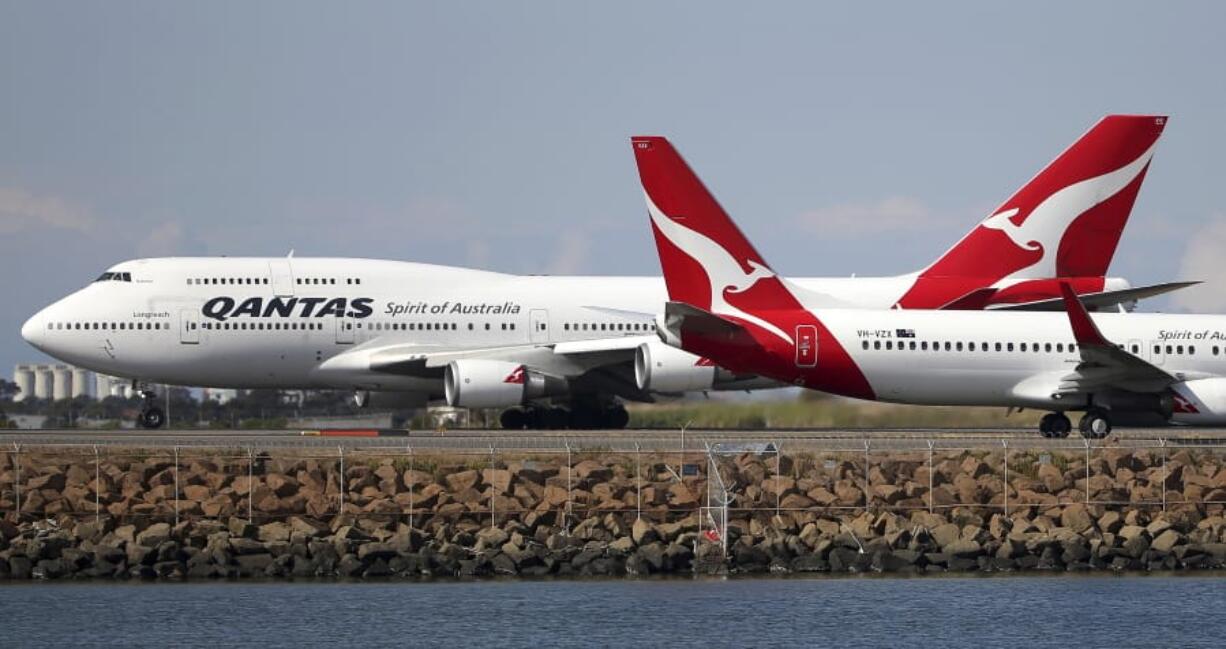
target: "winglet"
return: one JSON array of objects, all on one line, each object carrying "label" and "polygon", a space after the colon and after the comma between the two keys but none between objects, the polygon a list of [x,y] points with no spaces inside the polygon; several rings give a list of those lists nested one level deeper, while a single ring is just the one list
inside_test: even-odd
[{"label": "winglet", "polygon": [[1068,282],[1060,282],[1060,288],[1075,340],[1080,345],[1101,345],[1108,346],[1112,344],[1102,335]]}]

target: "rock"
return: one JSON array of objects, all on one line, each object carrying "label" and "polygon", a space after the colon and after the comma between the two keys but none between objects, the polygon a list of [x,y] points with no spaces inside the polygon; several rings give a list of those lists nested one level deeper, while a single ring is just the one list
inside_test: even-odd
[{"label": "rock", "polygon": [[227,523],[227,528],[233,537],[255,538],[256,528],[249,521],[236,517],[230,517]]},{"label": "rock", "polygon": [[1184,543],[1184,536],[1174,529],[1168,528],[1155,537],[1150,545],[1151,549],[1162,552],[1170,552],[1178,545]]},{"label": "rock", "polygon": [[511,493],[511,487],[513,479],[513,474],[509,471],[505,469],[482,469],[482,480],[492,488],[499,494],[507,494]]},{"label": "rock", "polygon": [[951,523],[945,523],[938,526],[930,531],[931,536],[938,546],[942,548],[953,543],[961,538],[961,530],[958,526]]},{"label": "rock", "polygon": [[574,475],[581,480],[596,482],[606,482],[612,478],[612,470],[603,464],[592,460],[584,460],[573,466]]},{"label": "rock", "polygon": [[982,547],[977,541],[963,539],[959,539],[941,547],[944,554],[957,557],[975,557],[982,554]]},{"label": "rock", "polygon": [[151,547],[155,547],[166,541],[169,538],[171,529],[169,524],[165,523],[155,523],[136,535],[135,540],[138,544]]},{"label": "rock", "polygon": [[1144,528],[1136,525],[1125,525],[1117,531],[1117,536],[1127,541],[1139,537],[1143,537],[1146,533]]},{"label": "rock", "polygon": [[475,470],[467,470],[449,474],[445,477],[449,493],[459,493],[476,487],[480,479],[480,474]]},{"label": "rock", "polygon": [[637,518],[633,524],[631,530],[631,536],[635,544],[639,546],[647,545],[659,540],[659,535],[651,524],[646,520],[642,518]]},{"label": "rock", "polygon": [[263,543],[255,540],[242,537],[230,537],[228,540],[228,545],[231,551],[238,555],[253,554],[265,552],[265,547]]},{"label": "rock", "polygon": [[258,540],[266,543],[271,542],[289,542],[292,529],[289,524],[277,521],[259,525],[256,536]]},{"label": "rock", "polygon": [[477,549],[494,548],[498,548],[508,541],[510,536],[507,532],[500,528],[494,527],[486,527],[477,533]]},{"label": "rock", "polygon": [[627,536],[623,536],[618,538],[608,545],[609,550],[625,554],[633,552],[635,548],[635,544],[632,538]]},{"label": "rock", "polygon": [[1138,535],[1131,538],[1127,539],[1120,549],[1120,553],[1128,557],[1135,559],[1140,559],[1149,549],[1149,540],[1143,535]]},{"label": "rock", "polygon": [[1060,518],[1062,526],[1068,528],[1078,534],[1082,534],[1093,528],[1094,524],[1094,520],[1084,505],[1080,504],[1071,504],[1064,507]]},{"label": "rock", "polygon": [[387,560],[397,556],[399,552],[391,545],[386,543],[368,542],[360,545],[357,550],[356,556],[362,561],[368,563],[373,560]]}]

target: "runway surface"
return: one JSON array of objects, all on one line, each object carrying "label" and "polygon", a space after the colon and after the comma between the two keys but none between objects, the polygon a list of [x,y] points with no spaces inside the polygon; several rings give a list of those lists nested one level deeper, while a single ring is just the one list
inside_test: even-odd
[{"label": "runway surface", "polygon": [[561,431],[450,430],[444,431],[383,431],[348,429],[326,430],[234,430],[188,429],[156,431],[134,430],[0,430],[0,449],[41,447],[94,446],[156,448],[235,448],[258,449],[287,448],[340,448],[426,451],[437,450],[477,452],[524,450],[574,451],[705,451],[709,445],[728,452],[739,448],[770,453],[772,449],[844,451],[951,449],[1051,448],[1197,446],[1226,448],[1226,428],[1118,428],[1105,440],[1085,440],[1075,435],[1065,439],[1044,439],[1032,428],[966,429],[864,429],[810,429],[770,430],[652,429]]}]

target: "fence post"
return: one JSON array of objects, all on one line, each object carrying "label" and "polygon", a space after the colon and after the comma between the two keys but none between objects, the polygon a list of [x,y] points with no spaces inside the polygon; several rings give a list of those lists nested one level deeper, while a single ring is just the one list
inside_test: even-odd
[{"label": "fence post", "polygon": [[1006,518],[1009,516],[1009,503],[1008,499],[1009,483],[1009,450],[1007,440],[1002,439],[1001,442],[1004,449],[1004,483],[1003,487],[1004,507],[1004,514]]},{"label": "fence post", "polygon": [[[491,484],[489,502],[490,514],[490,524],[491,528],[496,527],[495,514],[495,501],[496,491]],[[489,464],[491,472],[495,469],[495,448],[491,443],[490,448],[490,453]]]},{"label": "fence post", "polygon": [[864,477],[864,507],[866,514],[870,508],[870,481],[869,477],[870,465],[870,441],[865,438],[864,443],[865,470]]},{"label": "fence post", "polygon": [[1090,443],[1089,439],[1084,439],[1085,451],[1085,503],[1087,507],[1090,505]]},{"label": "fence post", "polygon": [[1161,488],[1162,498],[1162,511],[1166,513],[1167,507],[1167,493],[1166,483],[1168,478],[1167,455],[1166,438],[1159,438],[1159,443],[1162,450],[1162,475],[1163,475]]},{"label": "fence post", "polygon": [[930,514],[934,512],[934,498],[933,494],[934,482],[933,473],[934,475],[934,442],[931,440],[927,440],[929,452],[928,463],[929,468],[928,477],[928,509]]},{"label": "fence post", "polygon": [[775,481],[776,503],[776,519],[781,515],[781,462],[782,446],[776,441],[776,462]]},{"label": "fence post", "polygon": [[347,483],[345,469],[345,458],[344,447],[338,444],[339,466],[339,481],[340,485],[339,494],[339,504],[338,515],[343,514],[345,499],[345,493],[347,489]]},{"label": "fence post", "polygon": [[250,445],[247,449],[248,453],[248,500],[248,522],[253,524],[253,482],[254,454],[254,450]]},{"label": "fence post", "polygon": [[179,464],[179,456],[180,450],[178,446],[173,447],[174,461],[174,519],[176,528],[179,524],[180,520],[180,505],[179,507],[180,493]]},{"label": "fence post", "polygon": [[95,460],[95,522],[97,525],[100,521],[100,494],[99,494],[101,485],[100,480],[100,459],[98,446],[94,444],[93,448]]},{"label": "fence post", "polygon": [[564,512],[564,523],[563,528],[565,536],[569,536],[569,530],[572,508],[572,478],[573,474],[572,459],[572,450],[568,440],[565,442],[567,457],[567,499]]},{"label": "fence post", "polygon": [[19,523],[20,521],[22,507],[21,498],[21,468],[22,470],[20,451],[20,444],[14,443],[13,448],[13,453],[15,469],[15,474],[14,487],[16,516]]},{"label": "fence post", "polygon": [[635,443],[636,450],[635,454],[636,464],[636,521],[641,520],[641,490],[642,486],[641,463],[641,444],[638,442]]},{"label": "fence post", "polygon": [[[414,523],[414,511],[415,503],[413,486],[409,485],[406,485],[409,491],[409,516],[408,520],[410,531],[413,529]],[[413,450],[411,444],[407,444],[406,446],[409,457],[409,471],[411,477],[415,468]]]}]

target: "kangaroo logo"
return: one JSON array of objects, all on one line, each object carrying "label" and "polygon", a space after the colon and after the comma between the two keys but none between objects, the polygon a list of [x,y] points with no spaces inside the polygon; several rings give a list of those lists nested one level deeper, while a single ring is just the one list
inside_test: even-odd
[{"label": "kangaroo logo", "polygon": [[757,316],[748,313],[728,303],[724,292],[741,293],[747,291],[762,279],[775,278],[775,273],[768,268],[752,260],[747,260],[752,272],[746,273],[740,263],[722,246],[708,237],[682,226],[662,212],[646,192],[646,201],[651,220],[666,239],[700,264],[708,277],[711,290],[710,309],[713,313],[733,316],[754,323],[791,344],[793,339],[775,325]]},{"label": "kangaroo logo", "polygon": [[1032,264],[1018,269],[1003,279],[1057,276],[1055,252],[1068,228],[1077,217],[1118,193],[1134,181],[1149,162],[1156,148],[1156,141],[1150,148],[1130,163],[1114,171],[1069,185],[1051,194],[1026,215],[1020,225],[1011,220],[1020,212],[1020,208],[1005,209],[985,219],[980,225],[985,228],[1002,232],[1021,250],[1041,252],[1041,257]]}]

